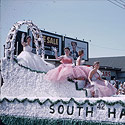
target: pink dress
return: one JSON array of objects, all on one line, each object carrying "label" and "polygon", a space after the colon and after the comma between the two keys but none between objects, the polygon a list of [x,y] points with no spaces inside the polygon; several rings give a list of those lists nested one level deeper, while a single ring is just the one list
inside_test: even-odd
[{"label": "pink dress", "polygon": [[85,78],[87,81],[89,73],[91,70],[89,67],[80,65],[79,66],[75,66],[73,70],[74,72],[74,78]]},{"label": "pink dress", "polygon": [[97,79],[100,77],[98,73],[95,73],[92,78],[92,83],[91,83],[93,86],[93,88],[92,88],[95,93],[95,97],[108,97],[116,94],[117,90],[113,85],[112,87],[112,83],[111,85],[108,81],[104,80],[104,81]]},{"label": "pink dress", "polygon": [[59,82],[67,80],[68,77],[73,78],[74,76],[73,68],[72,63],[72,58],[67,57],[63,57],[63,59],[61,61],[62,64],[61,64],[56,68],[49,71],[47,73],[45,76],[45,79],[53,82]]},{"label": "pink dress", "polygon": [[85,78],[87,81],[89,73],[91,70],[92,69],[88,67],[83,65],[78,65],[78,61],[79,59],[81,64],[81,60],[79,56],[76,62],[77,66],[75,66],[73,70],[74,72],[75,78]]}]

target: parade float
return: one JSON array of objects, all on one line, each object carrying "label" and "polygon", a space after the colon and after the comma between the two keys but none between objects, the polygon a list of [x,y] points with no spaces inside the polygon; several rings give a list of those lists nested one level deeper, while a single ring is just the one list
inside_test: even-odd
[{"label": "parade float", "polygon": [[[5,57],[1,59],[1,74],[4,82],[1,88],[0,111],[0,117],[2,122],[6,125],[17,125],[15,124],[24,125],[51,125],[49,124],[56,125],[68,125],[72,124],[76,125],[83,124],[125,124],[125,96],[120,96],[92,98],[89,95],[87,90],[79,87],[78,82],[74,83],[67,81],[64,83],[53,83],[44,79],[46,72],[42,71],[34,70],[29,67],[24,66],[18,63],[18,61],[14,55],[14,46],[16,34],[18,30],[23,25],[27,25],[30,30],[31,30],[34,37],[35,42],[36,46],[36,52],[39,56],[39,51],[41,51],[42,57],[44,61],[44,42],[42,36],[42,34],[37,26],[32,23],[32,21],[20,21],[14,24],[9,33],[7,37],[6,44]],[[41,44],[38,43],[41,42]]]}]

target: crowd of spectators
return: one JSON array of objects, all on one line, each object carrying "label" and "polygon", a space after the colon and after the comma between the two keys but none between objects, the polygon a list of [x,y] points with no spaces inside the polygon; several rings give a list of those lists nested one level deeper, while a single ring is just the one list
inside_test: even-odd
[{"label": "crowd of spectators", "polygon": [[118,80],[113,79],[115,80],[111,80],[110,83],[113,84],[113,87],[114,85],[117,89],[117,94],[120,95],[125,95],[125,82],[122,82]]}]

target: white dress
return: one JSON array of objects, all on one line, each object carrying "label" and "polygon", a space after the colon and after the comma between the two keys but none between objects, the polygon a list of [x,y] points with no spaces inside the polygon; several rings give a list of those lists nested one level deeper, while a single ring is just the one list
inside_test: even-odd
[{"label": "white dress", "polygon": [[80,65],[83,65],[85,62],[86,61],[79,58],[81,57],[79,56],[76,61],[76,65],[78,65],[79,59],[80,61]]},{"label": "white dress", "polygon": [[39,71],[43,71],[46,72],[53,68],[55,68],[55,66],[45,61],[39,56],[35,54],[34,54],[30,51],[32,51],[32,48],[28,45],[24,47],[23,46],[23,50],[17,57],[18,63],[33,70]]}]

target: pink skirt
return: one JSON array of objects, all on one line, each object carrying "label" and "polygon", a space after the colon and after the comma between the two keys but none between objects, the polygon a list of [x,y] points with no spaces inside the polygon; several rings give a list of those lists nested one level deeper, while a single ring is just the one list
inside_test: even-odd
[{"label": "pink skirt", "polygon": [[95,97],[107,97],[115,95],[117,91],[117,89],[107,81],[105,80],[106,81],[97,80],[96,81],[92,81],[93,85],[93,88],[92,86],[91,91],[94,91],[95,93]]},{"label": "pink skirt", "polygon": [[88,79],[88,75],[90,70],[91,69],[86,66],[72,66],[72,64],[62,64],[60,65],[56,68],[49,71],[48,72],[45,76],[45,80],[46,79],[50,81],[56,82],[56,81],[60,82],[58,81],[63,81],[67,80],[68,77],[72,79],[77,78],[81,78]]},{"label": "pink skirt", "polygon": [[73,78],[74,76],[74,74],[72,64],[60,64],[58,67],[47,72],[46,76],[45,74],[45,79],[46,79],[53,82],[59,81],[63,81],[67,80],[68,77]]},{"label": "pink skirt", "polygon": [[76,66],[73,68],[74,74],[74,78],[81,78],[88,79],[88,76],[91,69],[89,67],[85,66]]}]

